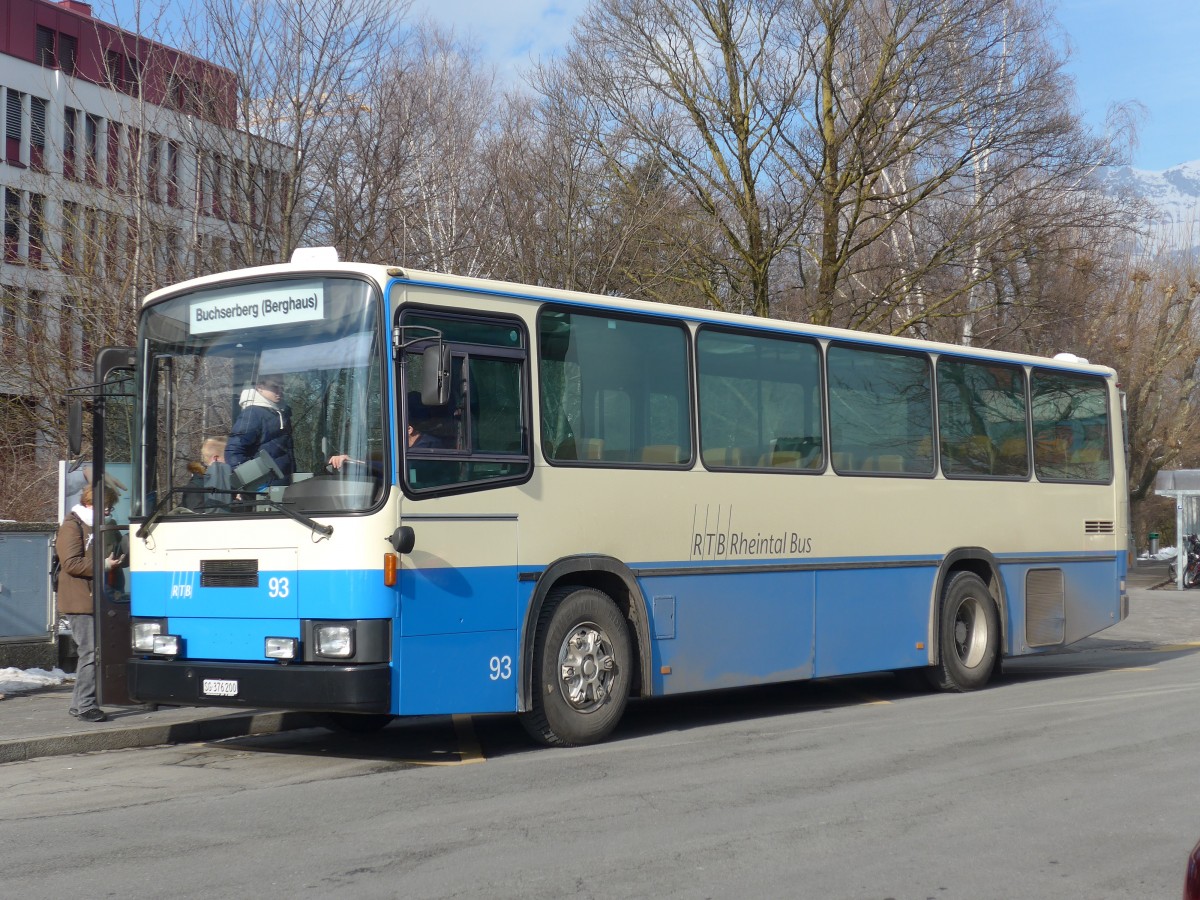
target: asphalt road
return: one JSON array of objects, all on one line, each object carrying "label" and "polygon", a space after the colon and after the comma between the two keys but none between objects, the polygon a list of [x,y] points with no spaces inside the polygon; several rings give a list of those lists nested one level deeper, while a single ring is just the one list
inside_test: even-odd
[{"label": "asphalt road", "polygon": [[0,897],[167,897],[179,898],[306,897],[511,897],[1098,898],[1178,898],[1187,854],[1200,835],[1200,653],[1200,592],[1136,591],[1130,620],[1068,653],[1009,663],[995,686],[962,696],[905,692],[889,675],[744,690],[633,704],[616,735],[604,745],[573,750],[535,750],[512,718],[442,718],[399,723],[370,738],[337,735],[318,729],[209,743],[41,759],[0,766]]}]

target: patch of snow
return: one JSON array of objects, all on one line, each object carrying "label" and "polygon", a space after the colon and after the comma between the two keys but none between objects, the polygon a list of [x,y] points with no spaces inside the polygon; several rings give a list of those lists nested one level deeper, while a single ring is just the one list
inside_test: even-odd
[{"label": "patch of snow", "polygon": [[74,679],[74,675],[68,674],[57,667],[49,671],[37,668],[23,670],[16,668],[0,668],[0,694],[8,695],[32,691],[63,684]]}]

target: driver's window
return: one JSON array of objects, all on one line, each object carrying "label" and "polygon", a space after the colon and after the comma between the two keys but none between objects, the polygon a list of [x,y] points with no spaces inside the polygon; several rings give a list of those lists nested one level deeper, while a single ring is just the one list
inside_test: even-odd
[{"label": "driver's window", "polygon": [[432,408],[421,401],[420,388],[425,361],[422,355],[428,344],[413,345],[406,355],[402,372],[405,402],[397,417],[401,423],[404,479],[409,491],[425,492],[437,489],[480,489],[527,478],[531,468],[527,398],[527,356],[523,328],[511,322],[491,321],[451,316],[444,317],[408,311],[401,324],[436,329],[451,348],[451,388],[448,403]]}]

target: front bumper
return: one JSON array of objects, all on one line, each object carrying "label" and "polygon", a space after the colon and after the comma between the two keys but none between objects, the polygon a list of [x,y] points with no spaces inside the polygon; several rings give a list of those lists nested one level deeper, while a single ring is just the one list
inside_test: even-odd
[{"label": "front bumper", "polygon": [[[391,667],[386,663],[348,666],[295,664],[239,663],[134,658],[128,661],[129,694],[136,702],[174,705],[248,707],[287,710],[366,713],[391,713]],[[227,696],[207,696],[202,691],[202,683],[209,679],[237,683],[237,693]]]}]

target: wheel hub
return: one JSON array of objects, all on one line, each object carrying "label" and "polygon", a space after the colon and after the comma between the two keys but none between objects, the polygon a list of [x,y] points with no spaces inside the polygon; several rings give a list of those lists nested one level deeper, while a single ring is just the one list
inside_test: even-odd
[{"label": "wheel hub", "polygon": [[591,711],[601,706],[610,694],[613,683],[619,674],[611,642],[599,627],[591,623],[585,623],[576,627],[564,640],[559,653],[561,684],[564,696],[570,705],[580,711]]},{"label": "wheel hub", "polygon": [[954,624],[954,634],[955,650],[960,661],[968,667],[974,667],[982,661],[988,642],[988,626],[987,619],[978,600],[972,598],[963,602],[958,608]]}]

